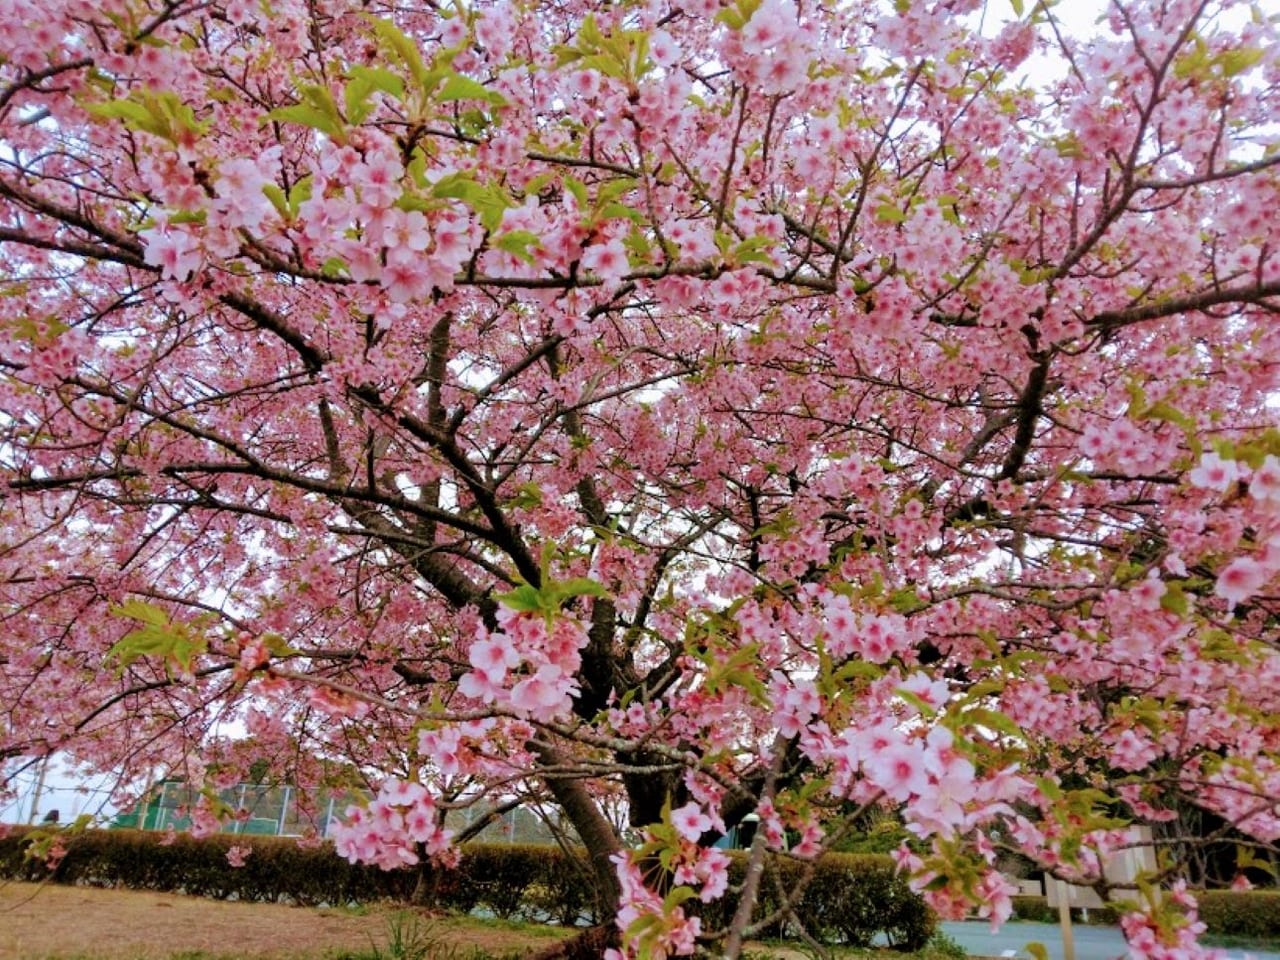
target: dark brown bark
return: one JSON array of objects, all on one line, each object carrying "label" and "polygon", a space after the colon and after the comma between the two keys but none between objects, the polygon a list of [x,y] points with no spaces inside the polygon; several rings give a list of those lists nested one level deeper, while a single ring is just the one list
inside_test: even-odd
[{"label": "dark brown bark", "polygon": [[[597,914],[609,927],[616,913],[621,894],[621,887],[611,858],[623,848],[613,827],[603,815],[581,779],[547,775],[545,782],[547,788],[576,831],[586,850],[595,881],[595,889]],[[555,749],[545,743],[531,742],[527,746],[545,767],[556,768],[564,766],[564,760]]]}]

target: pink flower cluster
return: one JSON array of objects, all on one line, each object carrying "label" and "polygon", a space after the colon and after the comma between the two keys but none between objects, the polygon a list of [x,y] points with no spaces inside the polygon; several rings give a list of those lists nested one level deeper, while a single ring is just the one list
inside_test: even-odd
[{"label": "pink flower cluster", "polygon": [[743,81],[768,93],[789,93],[805,82],[810,64],[814,57],[814,39],[809,28],[797,20],[797,10],[793,5],[776,0],[765,0],[741,30],[726,35],[722,50],[724,57]]},{"label": "pink flower cluster", "polygon": [[827,628],[827,650],[834,660],[842,660],[855,655],[872,663],[884,663],[896,654],[904,652],[916,639],[905,618],[896,613],[871,614],[854,611],[848,596],[832,595],[823,601],[823,611]]},{"label": "pink flower cluster", "polygon": [[1260,513],[1266,524],[1261,550],[1242,554],[1231,559],[1218,573],[1213,591],[1232,608],[1263,592],[1268,584],[1280,571],[1280,484],[1280,458],[1267,454],[1260,465],[1251,471],[1246,465],[1211,451],[1203,454],[1199,462],[1186,476],[1193,487],[1227,493],[1237,484],[1247,479],[1250,505]]},{"label": "pink flower cluster", "polygon": [[[507,706],[535,721],[548,721],[567,710],[569,699],[579,692],[574,676],[581,663],[581,649],[588,639],[581,624],[569,616],[557,616],[550,625],[543,616],[500,607],[498,612],[499,630],[481,632],[469,649],[468,660],[472,669],[461,677],[458,688],[462,694],[484,702]],[[519,678],[508,692],[507,686],[513,671],[524,666]]]},{"label": "pink flower cluster", "polygon": [[1162,470],[1179,452],[1176,436],[1173,431],[1153,432],[1145,431],[1129,417],[1121,417],[1113,420],[1087,424],[1079,441],[1079,451],[1100,469],[1117,471],[1128,476],[1137,476]]},{"label": "pink flower cluster", "polygon": [[1225,960],[1228,951],[1201,946],[1196,939],[1207,927],[1198,918],[1195,899],[1186,890],[1184,881],[1178,881],[1168,893],[1169,899],[1181,909],[1176,912],[1166,912],[1157,917],[1143,912],[1127,913],[1121,919],[1121,927],[1129,946],[1130,955],[1136,960]]},{"label": "pink flower cluster", "polygon": [[345,812],[345,821],[338,824],[333,831],[336,852],[351,862],[371,862],[387,870],[418,863],[417,844],[424,844],[429,857],[447,857],[451,852],[452,831],[443,828],[434,802],[427,790],[419,783],[389,777],[381,784],[377,797],[366,807],[351,804]]},{"label": "pink flower cluster", "polygon": [[[666,906],[658,895],[646,885],[638,867],[626,852],[618,852],[612,858],[622,889],[621,906],[616,921],[623,935],[622,949],[609,949],[604,953],[605,960],[637,960],[641,957],[662,960],[674,956],[686,956],[693,953],[701,926],[699,918],[687,916],[680,906]],[[657,922],[645,924],[637,922],[650,919]]]}]

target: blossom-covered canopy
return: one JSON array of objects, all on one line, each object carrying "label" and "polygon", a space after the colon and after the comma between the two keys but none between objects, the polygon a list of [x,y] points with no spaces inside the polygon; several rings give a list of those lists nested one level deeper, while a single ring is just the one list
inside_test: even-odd
[{"label": "blossom-covered canopy", "polygon": [[[703,928],[686,901],[725,894],[725,858],[710,843],[749,813],[761,819],[742,898],[749,900],[766,856],[820,857],[876,807],[895,811],[912,838],[899,857],[937,908],[1007,915],[1011,886],[994,865],[1013,850],[1065,879],[1092,884],[1131,820],[1159,825],[1172,844],[1183,809],[1209,810],[1243,844],[1280,839],[1280,432],[1276,429],[1280,360],[1280,37],[1266,6],[1211,0],[1113,1],[1095,26],[1069,27],[1055,2],[816,0],[475,0],[7,0],[0,8],[0,750],[7,772],[59,750],[141,782],[164,774],[217,788],[258,767],[302,786],[367,780],[377,797],[347,814],[339,852],[390,867],[451,854],[446,810],[497,801],[552,799],[576,827],[618,912],[612,949],[637,957],[687,953],[702,939],[738,955],[749,910],[723,932]],[[1126,930],[1138,953],[1170,956],[1195,938],[1195,918],[1133,888]],[[620,798],[637,833],[629,852],[601,809]],[[194,813],[201,831],[228,814],[209,795]],[[1179,877],[1175,854],[1152,882]]]}]

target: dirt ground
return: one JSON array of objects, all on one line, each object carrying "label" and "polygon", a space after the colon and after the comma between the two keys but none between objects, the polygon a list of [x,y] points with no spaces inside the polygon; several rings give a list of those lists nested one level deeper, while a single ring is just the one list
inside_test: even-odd
[{"label": "dirt ground", "polygon": [[[364,914],[351,911],[299,908],[278,905],[225,902],[170,894],[0,882],[0,960],[35,960],[52,957],[103,960],[159,960],[190,952],[258,960],[312,960],[338,949],[369,950],[373,944],[386,951],[390,910],[372,910]],[[419,921],[420,928],[444,944],[466,949],[473,945],[497,952],[520,950],[538,941],[538,932],[516,931],[472,921],[425,917]]]}]

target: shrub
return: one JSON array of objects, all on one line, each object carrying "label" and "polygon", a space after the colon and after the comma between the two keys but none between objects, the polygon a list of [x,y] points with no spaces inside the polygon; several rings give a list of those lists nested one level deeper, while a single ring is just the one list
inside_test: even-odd
[{"label": "shrub", "polygon": [[550,920],[566,926],[574,925],[583,919],[593,923],[600,915],[593,873],[584,851],[575,852],[570,850],[555,858],[544,858],[542,871],[538,881],[526,889],[526,910],[530,919]]},{"label": "shrub", "polygon": [[[779,858],[770,863],[763,875],[753,919],[758,921],[778,910],[785,892],[797,889],[804,874],[812,868],[813,874],[798,902],[792,905],[795,916],[815,939],[866,947],[882,934],[891,946],[905,950],[920,950],[936,931],[936,919],[921,898],[909,889],[904,878],[897,874],[893,860],[888,856],[832,853],[813,864]],[[704,927],[724,927],[737,907],[731,895],[702,909]],[[731,853],[730,887],[741,884],[745,872],[746,854]],[[766,935],[776,936],[784,932],[781,924],[764,931]]]},{"label": "shrub", "polygon": [[1242,891],[1221,890],[1200,892],[1196,894],[1199,905],[1199,915],[1210,934],[1240,936],[1273,939],[1280,937],[1280,891],[1270,890],[1256,890]]},{"label": "shrub", "polygon": [[1047,897],[1035,895],[1014,895],[1012,899],[1013,908],[1012,919],[1033,922],[1056,922],[1058,918],[1057,911],[1049,906]]},{"label": "shrub", "polygon": [[525,901],[526,890],[541,879],[549,861],[561,859],[561,852],[553,847],[526,845],[482,845],[474,844],[464,847],[460,869],[476,893],[476,902],[499,918],[509,919],[517,915]]},{"label": "shrub", "polygon": [[[308,849],[287,838],[238,836],[221,834],[201,840],[181,833],[167,843],[155,832],[124,830],[92,830],[68,834],[64,840],[66,854],[51,871],[42,861],[25,856],[30,838],[40,832],[18,828],[0,839],[0,872],[8,878],[100,886],[121,886],[133,889],[178,892],[194,895],[252,901],[282,901],[311,905],[409,899],[415,878],[404,872],[386,873],[368,865],[352,866],[335,855],[330,844]],[[252,850],[243,867],[231,868],[226,855],[233,844]]]},{"label": "shrub", "polygon": [[[1012,897],[1013,903],[1012,919],[1033,922],[1057,923],[1059,919],[1058,907],[1050,907],[1047,897],[1035,895],[1016,895]],[[1091,925],[1114,925],[1119,923],[1120,912],[1114,905],[1084,908],[1073,907],[1071,913],[1073,920],[1080,923],[1087,922]]]},{"label": "shrub", "polygon": [[[155,832],[128,830],[89,830],[65,835],[66,854],[51,872],[42,861],[24,856],[30,840],[42,833],[19,827],[0,839],[0,877],[171,892],[248,901],[284,901],[305,905],[366,903],[378,901],[410,902],[416,895],[434,905],[468,913],[477,906],[499,917],[558,921],[567,925],[596,913],[590,871],[571,853],[549,846],[468,844],[457,868],[449,869],[424,864],[419,871],[384,872],[370,865],[352,865],[336,856],[329,844],[307,849],[287,838],[219,834],[202,840],[181,834],[164,843]],[[865,946],[882,934],[892,946],[910,950],[921,949],[936,931],[935,917],[897,874],[892,859],[881,855],[830,854],[815,864],[773,857],[762,881],[755,917],[762,918],[777,910],[785,892],[797,889],[806,871],[814,873],[792,910],[811,935],[829,941]],[[736,907],[731,898],[701,907],[706,927],[724,927]],[[233,844],[251,849],[243,867],[231,868],[226,855]],[[740,884],[745,870],[745,853],[733,852],[730,882]]]}]

